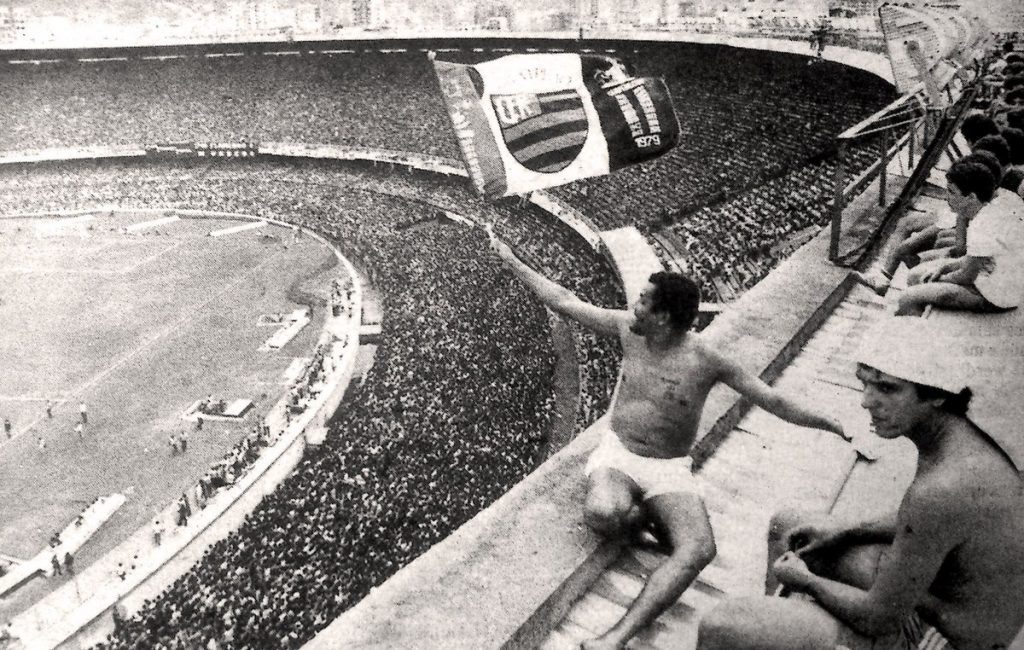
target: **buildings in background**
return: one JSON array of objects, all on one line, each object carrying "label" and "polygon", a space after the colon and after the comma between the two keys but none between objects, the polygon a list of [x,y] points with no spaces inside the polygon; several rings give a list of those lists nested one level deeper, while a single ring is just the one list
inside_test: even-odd
[{"label": "buildings in background", "polygon": [[[427,32],[443,30],[539,32],[589,30],[593,32],[621,30],[668,29],[806,30],[829,20],[835,29],[877,33],[877,0],[169,0],[153,4],[140,0],[82,0],[61,14],[47,13],[48,0],[7,0],[10,4],[0,6],[0,47],[31,47],[259,40],[280,40],[341,37],[362,31]],[[941,0],[946,4],[962,2],[966,8],[992,16],[989,23],[1002,28],[1024,30],[1024,0]]]}]

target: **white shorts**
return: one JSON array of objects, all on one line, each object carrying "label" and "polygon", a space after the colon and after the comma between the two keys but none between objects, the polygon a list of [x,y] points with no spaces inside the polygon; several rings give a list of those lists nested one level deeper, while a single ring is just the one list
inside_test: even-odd
[{"label": "white shorts", "polygon": [[628,450],[621,442],[617,434],[608,426],[604,425],[601,440],[590,456],[585,468],[585,474],[589,477],[593,471],[603,468],[615,469],[627,475],[640,488],[642,500],[668,493],[688,493],[703,498],[703,492],[700,482],[692,473],[692,458],[688,456],[669,458],[656,458],[640,456]]}]

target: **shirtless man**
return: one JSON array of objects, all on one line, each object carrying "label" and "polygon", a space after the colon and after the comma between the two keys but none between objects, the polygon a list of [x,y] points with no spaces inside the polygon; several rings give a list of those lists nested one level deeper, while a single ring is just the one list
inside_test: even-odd
[{"label": "shirtless man", "polygon": [[788,398],[727,357],[710,347],[690,328],[699,306],[699,290],[693,282],[680,274],[655,273],[632,311],[604,309],[587,303],[528,266],[490,232],[492,248],[549,308],[599,333],[620,337],[623,350],[622,381],[600,442],[585,468],[589,479],[584,515],[586,523],[602,535],[628,537],[651,525],[659,540],[671,548],[670,556],[652,573],[646,585],[620,621],[601,637],[584,644],[584,648],[619,648],[672,605],[715,555],[715,542],[698,481],[691,475],[689,452],[695,438],[705,399],[713,386],[723,382],[765,409],[793,423],[843,433],[842,426],[831,417]]},{"label": "shirtless man", "polygon": [[955,353],[959,346],[922,318],[890,318],[865,338],[874,341],[859,352],[857,375],[864,385],[862,404],[870,412],[877,434],[888,439],[907,437],[918,449],[917,471],[897,510],[861,521],[848,521],[836,516],[786,512],[775,515],[769,535],[769,562],[777,580],[790,589],[810,596],[813,600],[768,597],[728,600],[702,619],[698,647],[703,650],[847,648],[854,650],[871,648],[988,650],[1007,647],[1024,623],[1024,481],[1007,453],[965,417],[971,396]]}]

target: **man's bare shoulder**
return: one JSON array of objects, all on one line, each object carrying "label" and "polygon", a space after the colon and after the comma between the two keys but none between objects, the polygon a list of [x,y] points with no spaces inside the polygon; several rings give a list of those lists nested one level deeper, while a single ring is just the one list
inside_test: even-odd
[{"label": "man's bare shoulder", "polygon": [[1009,492],[1021,493],[1021,483],[1013,467],[996,452],[989,454],[970,454],[946,460],[927,472],[919,473],[907,491],[903,504],[904,508],[931,516],[964,518],[974,516],[980,512],[979,507],[982,503],[1001,498]]},{"label": "man's bare shoulder", "polygon": [[698,332],[691,332],[687,337],[688,344],[690,346],[690,352],[699,356],[701,360],[717,369],[723,369],[736,363],[733,359],[723,353]]},{"label": "man's bare shoulder", "polygon": [[964,487],[955,477],[931,474],[923,476],[919,474],[908,488],[900,505],[897,530],[915,537],[923,535],[934,537],[933,542],[942,539],[951,545],[958,544],[966,540],[967,532],[973,525],[977,513],[976,508],[960,491]]}]

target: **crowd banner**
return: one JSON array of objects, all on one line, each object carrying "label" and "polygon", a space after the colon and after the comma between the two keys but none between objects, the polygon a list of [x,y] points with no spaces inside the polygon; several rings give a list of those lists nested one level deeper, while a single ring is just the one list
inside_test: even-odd
[{"label": "crowd banner", "polygon": [[513,54],[473,65],[433,60],[442,93],[467,168],[477,191],[491,200],[564,184],[578,179],[602,175],[660,156],[678,144],[679,124],[667,87],[662,79],[631,77],[619,61],[605,56],[565,53]]}]

